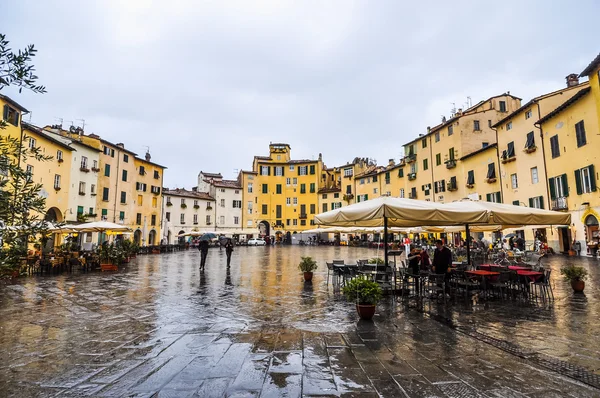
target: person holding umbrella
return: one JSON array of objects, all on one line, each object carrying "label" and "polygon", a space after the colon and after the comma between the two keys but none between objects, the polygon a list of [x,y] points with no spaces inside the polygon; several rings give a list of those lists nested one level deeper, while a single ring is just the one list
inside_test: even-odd
[{"label": "person holding umbrella", "polygon": [[201,237],[199,241],[198,249],[200,250],[201,255],[201,259],[200,270],[204,270],[209,247],[209,242],[212,238],[216,237],[215,234],[210,233],[206,233],[201,236]]}]

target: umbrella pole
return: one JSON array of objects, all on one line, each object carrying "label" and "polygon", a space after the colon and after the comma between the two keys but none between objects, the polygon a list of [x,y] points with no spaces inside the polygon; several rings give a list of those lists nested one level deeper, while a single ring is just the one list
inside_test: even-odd
[{"label": "umbrella pole", "polygon": [[384,259],[386,267],[389,265],[388,260],[388,218],[384,216]]},{"label": "umbrella pole", "polygon": [[470,268],[471,263],[470,248],[470,237],[469,224],[467,224],[465,225],[466,235],[466,243],[467,263]]}]

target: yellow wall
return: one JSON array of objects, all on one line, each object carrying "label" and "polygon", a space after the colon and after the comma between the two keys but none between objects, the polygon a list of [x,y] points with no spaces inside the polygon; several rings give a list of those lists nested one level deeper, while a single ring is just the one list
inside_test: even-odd
[{"label": "yellow wall", "polygon": [[[161,232],[161,197],[160,193],[162,189],[164,168],[158,165],[137,157],[133,157],[133,163],[134,167],[131,176],[130,189],[132,189],[133,201],[132,199],[133,206],[132,211],[136,216],[132,221],[131,217],[129,225],[133,228],[139,228],[137,222],[137,214],[141,215],[142,232],[144,224],[146,227],[146,233],[145,240],[147,245],[155,245],[159,244],[162,237]],[[137,187],[135,183],[145,184],[146,188],[144,192],[141,186]],[[152,187],[158,188],[157,192],[152,192]],[[136,222],[134,226],[131,221]],[[154,231],[154,237],[151,235]],[[193,201],[189,205],[193,205]]]},{"label": "yellow wall", "polygon": [[[485,201],[494,201],[489,199],[488,194],[494,194],[500,192],[500,179],[498,175],[498,163],[496,149],[494,145],[487,148],[487,149],[466,158],[462,158],[459,165],[460,169],[461,178],[457,178],[457,182],[459,187],[459,192],[464,192],[464,196],[477,195],[477,199]],[[488,172],[488,165],[493,162],[496,172],[496,180],[491,182],[486,179]],[[466,187],[468,173],[471,169],[474,173],[475,183],[472,187]]]}]

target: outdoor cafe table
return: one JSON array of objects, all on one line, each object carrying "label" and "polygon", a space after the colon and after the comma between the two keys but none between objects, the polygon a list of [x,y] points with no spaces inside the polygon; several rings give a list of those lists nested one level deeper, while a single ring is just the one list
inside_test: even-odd
[{"label": "outdoor cafe table", "polygon": [[504,266],[496,264],[482,264],[478,266],[478,267],[483,270],[490,270],[492,266],[493,267],[500,267],[505,268]]},{"label": "outdoor cafe table", "polygon": [[490,278],[490,280],[494,279],[500,275],[500,273],[498,272],[494,272],[482,270],[476,270],[472,271],[465,271],[465,274],[482,277],[483,282],[483,286],[485,291],[487,291],[486,280],[488,278]]},{"label": "outdoor cafe table", "polygon": [[531,269],[531,267],[521,266],[508,266],[508,269],[512,271],[530,271]]},{"label": "outdoor cafe table", "polygon": [[517,273],[519,275],[526,276],[530,278],[532,282],[536,282],[540,277],[544,275],[542,272],[539,272],[527,270],[518,270]]}]

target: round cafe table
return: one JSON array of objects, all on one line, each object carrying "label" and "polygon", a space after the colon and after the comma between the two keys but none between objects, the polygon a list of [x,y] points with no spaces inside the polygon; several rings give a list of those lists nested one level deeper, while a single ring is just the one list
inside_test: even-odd
[{"label": "round cafe table", "polygon": [[535,271],[525,270],[517,270],[517,274],[519,275],[526,276],[531,279],[532,282],[535,282],[544,275],[544,273]]}]

